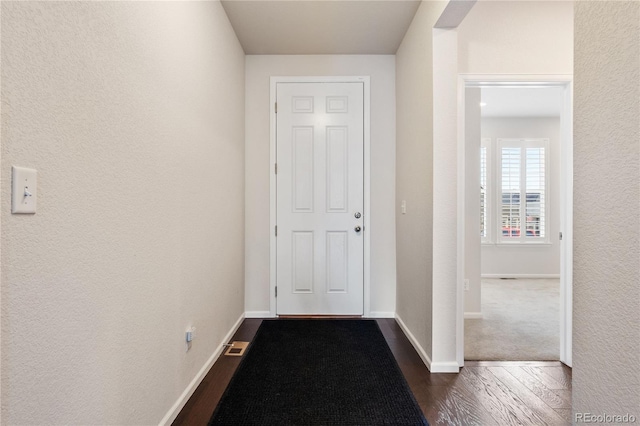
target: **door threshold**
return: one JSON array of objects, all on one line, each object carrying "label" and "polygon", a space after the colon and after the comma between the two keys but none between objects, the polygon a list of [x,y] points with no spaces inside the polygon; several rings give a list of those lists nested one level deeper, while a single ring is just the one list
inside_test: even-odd
[{"label": "door threshold", "polygon": [[361,315],[331,315],[315,314],[310,315],[278,315],[278,318],[285,319],[361,319],[364,317]]}]

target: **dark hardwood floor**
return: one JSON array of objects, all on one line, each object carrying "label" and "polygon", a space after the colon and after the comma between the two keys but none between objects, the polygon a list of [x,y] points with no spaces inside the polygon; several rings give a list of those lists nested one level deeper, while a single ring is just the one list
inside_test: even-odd
[{"label": "dark hardwood floor", "polygon": [[[378,323],[406,379],[427,419],[431,425],[501,425],[571,425],[571,369],[559,362],[523,362],[467,361],[459,374],[430,373],[394,319],[377,319]],[[241,359],[242,358],[221,356],[216,362],[172,425],[206,425]],[[262,320],[258,319],[245,319],[232,340],[251,341]]]}]

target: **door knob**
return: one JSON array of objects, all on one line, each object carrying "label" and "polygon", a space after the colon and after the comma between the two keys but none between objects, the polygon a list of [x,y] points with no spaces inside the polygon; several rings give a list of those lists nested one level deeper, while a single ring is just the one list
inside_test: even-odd
[{"label": "door knob", "polygon": [[355,232],[359,232],[361,231],[361,227],[360,226],[356,226],[355,228]]}]

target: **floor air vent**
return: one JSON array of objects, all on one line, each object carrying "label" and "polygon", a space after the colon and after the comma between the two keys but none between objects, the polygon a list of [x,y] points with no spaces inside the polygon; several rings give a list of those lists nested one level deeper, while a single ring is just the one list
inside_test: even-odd
[{"label": "floor air vent", "polygon": [[249,344],[249,342],[239,341],[234,341],[229,344],[227,349],[225,353],[226,356],[243,356],[244,353]]}]

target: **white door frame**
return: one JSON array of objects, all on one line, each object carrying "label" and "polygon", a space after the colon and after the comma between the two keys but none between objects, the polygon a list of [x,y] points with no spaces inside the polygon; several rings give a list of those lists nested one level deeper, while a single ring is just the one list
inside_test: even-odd
[{"label": "white door frame", "polygon": [[456,357],[460,366],[464,366],[464,289],[465,267],[465,164],[465,87],[564,87],[563,108],[561,114],[561,184],[560,228],[564,238],[560,248],[561,254],[560,313],[560,361],[572,367],[572,321],[573,233],[573,75],[477,74],[460,74],[458,78],[458,185],[457,189],[458,221],[457,298]]},{"label": "white door frame", "polygon": [[270,317],[276,317],[276,273],[277,255],[275,230],[276,222],[276,176],[275,172],[276,154],[276,115],[275,111],[276,95],[276,83],[353,83],[363,83],[364,95],[364,208],[363,236],[364,240],[363,291],[363,317],[370,317],[370,302],[371,298],[370,291],[370,223],[371,212],[370,203],[370,76],[271,76],[270,82],[270,223]]}]

